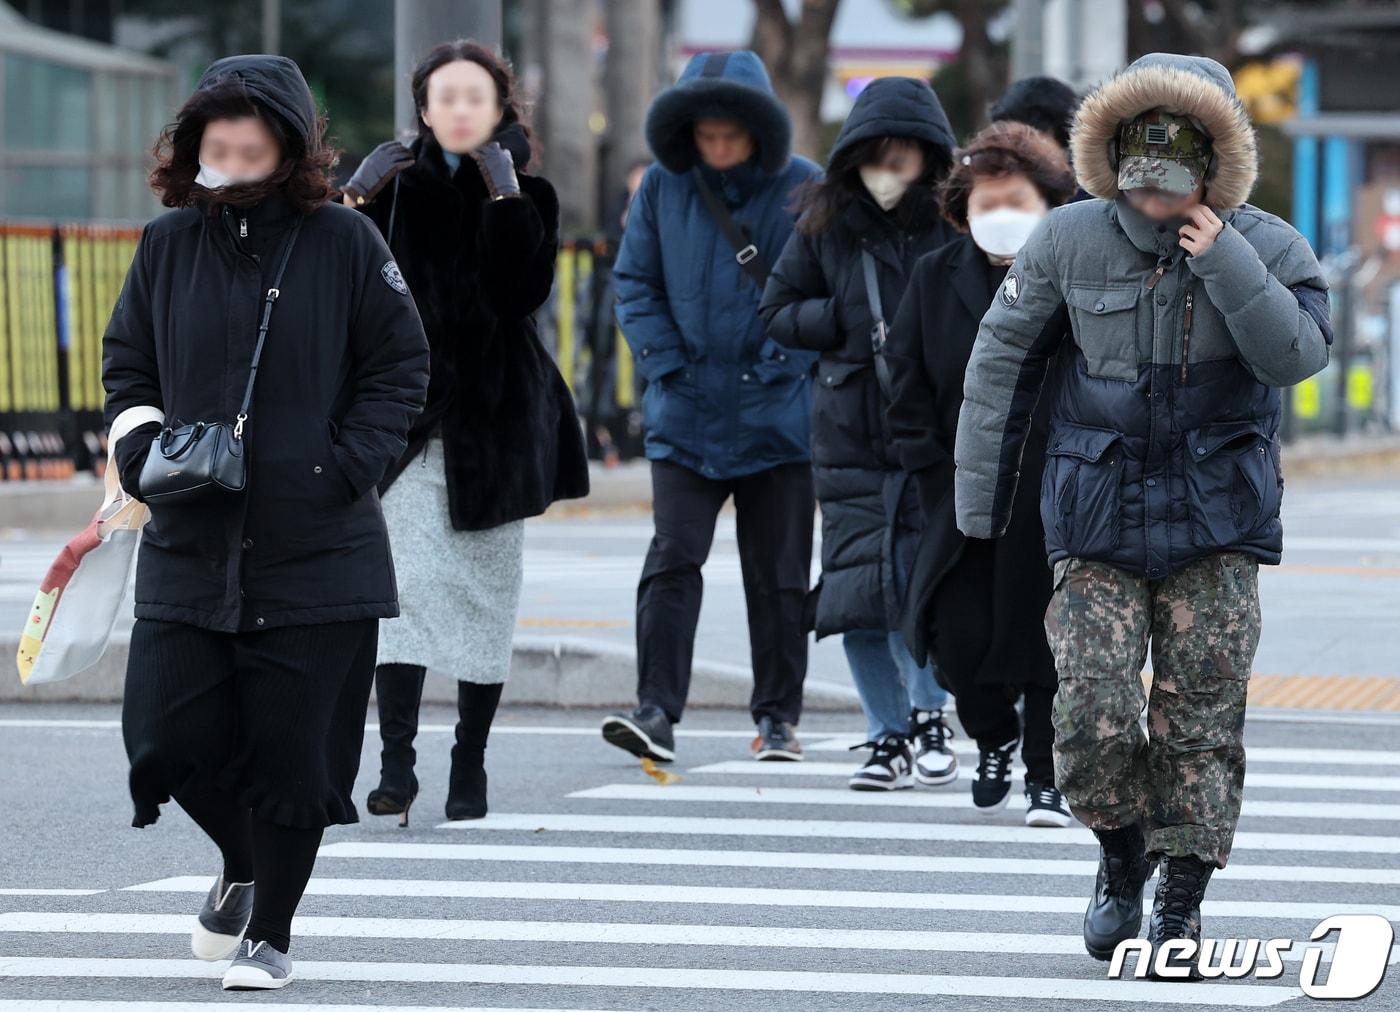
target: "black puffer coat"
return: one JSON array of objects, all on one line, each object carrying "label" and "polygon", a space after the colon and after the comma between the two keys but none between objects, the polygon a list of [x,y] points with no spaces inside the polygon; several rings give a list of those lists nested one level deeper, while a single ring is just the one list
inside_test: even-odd
[{"label": "black puffer coat", "polygon": [[[425,403],[429,350],[418,313],[409,295],[396,286],[391,254],[371,223],[347,207],[327,203],[306,217],[281,284],[244,433],[249,483],[244,492],[188,505],[155,502],[139,548],[134,615],[228,632],[398,615],[398,602],[388,539],[375,485],[403,451],[410,424]],[[275,273],[275,255],[296,211],[283,197],[273,195],[251,210],[189,208],[168,212],[146,226],[103,340],[106,424],[134,405],[152,405],[165,411],[167,423],[233,420],[243,395],[266,291]],[[285,118],[297,125],[314,121],[314,104],[299,73],[289,77],[282,57],[237,57],[237,74],[256,81],[303,115]],[[136,473],[150,446],[149,435],[139,429],[117,443],[122,474]],[[249,88],[254,101],[264,102],[268,91]]]},{"label": "black puffer coat", "polygon": [[[914,488],[900,468],[885,419],[886,401],[877,377],[870,338],[874,320],[865,288],[861,251],[868,248],[875,260],[882,306],[887,323],[893,319],[915,260],[957,235],[941,215],[931,192],[923,188],[910,191],[897,207],[887,214],[862,190],[822,234],[794,233],[769,278],[761,308],[771,339],[788,347],[821,352],[813,397],[812,440],[815,491],[822,510],[822,577],[815,594],[815,627],[818,637],[853,629],[895,629],[904,588],[895,585],[892,561],[895,537],[916,537],[919,516]],[[838,136],[831,157],[864,138],[883,136],[913,137],[950,152],[954,139],[934,92],[924,82],[905,78],[881,78],[867,85]]]},{"label": "black puffer coat", "polygon": [[464,157],[452,173],[431,133],[421,136],[410,145],[418,160],[363,209],[386,236],[423,319],[431,350],[431,376],[426,408],[409,433],[407,449],[391,467],[378,487],[382,494],[441,425],[451,519],[455,530],[485,529],[542,513],[554,500],[586,496],[589,486],[586,452],[572,394],[540,340],[532,314],[549,298],[558,246],[559,205],[554,190],[545,179],[524,173],[529,148],[514,127],[497,136],[513,152],[522,196],[492,201],[473,158]]}]

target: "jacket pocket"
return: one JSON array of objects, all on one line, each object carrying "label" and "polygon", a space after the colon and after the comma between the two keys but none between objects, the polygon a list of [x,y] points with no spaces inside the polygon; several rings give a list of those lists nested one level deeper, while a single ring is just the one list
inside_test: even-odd
[{"label": "jacket pocket", "polygon": [[1264,424],[1256,420],[1214,423],[1185,432],[1183,447],[1185,483],[1191,518],[1191,540],[1194,545],[1207,548],[1228,547],[1273,520],[1281,501],[1281,485],[1275,442]]},{"label": "jacket pocket", "polygon": [[1133,382],[1138,378],[1138,358],[1136,328],[1139,293],[1136,288],[1094,288],[1077,286],[1070,289],[1065,300],[1071,310],[1075,339],[1086,360],[1088,372],[1091,376]]},{"label": "jacket pocket", "polygon": [[1053,530],[1064,550],[1075,557],[1100,558],[1111,553],[1118,547],[1121,535],[1122,435],[1112,430],[1063,423],[1056,427],[1047,450],[1041,502],[1042,520],[1047,531]]},{"label": "jacket pocket", "polygon": [[883,445],[881,438],[881,403],[873,362],[823,362],[818,363],[816,389],[813,394],[812,439],[814,447],[839,451],[843,448],[853,448],[864,452]]}]

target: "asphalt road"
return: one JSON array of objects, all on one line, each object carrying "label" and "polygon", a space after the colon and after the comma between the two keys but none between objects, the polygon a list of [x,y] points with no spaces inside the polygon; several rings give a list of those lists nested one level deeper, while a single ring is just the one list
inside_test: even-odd
[{"label": "asphalt road", "polygon": [[[1400,617],[1400,477],[1291,482],[1284,499],[1285,551],[1283,566],[1261,568],[1265,631],[1254,669],[1258,674],[1399,677]],[[634,512],[574,519],[538,519],[527,524],[525,575],[518,627],[521,635],[561,637],[630,647],[633,643],[636,584],[652,529],[649,515]],[[704,570],[705,594],[697,637],[696,660],[749,669],[749,651],[745,609],[732,512],[719,519],[714,550]],[[5,529],[0,518],[0,628],[19,629],[32,603],[36,586],[66,539],[58,533]],[[809,678],[850,687],[849,669],[838,636],[811,643]],[[819,545],[814,550],[813,575],[819,573]]]},{"label": "asphalt road", "polygon": [[[503,712],[489,751],[492,815],[480,823],[442,823],[451,712],[425,711],[419,770],[424,787],[408,831],[381,817],[329,831],[294,933],[299,980],[277,994],[224,994],[216,984],[220,966],[189,959],[187,928],[219,864],[211,846],[175,806],[148,830],[132,830],[117,707],[45,704],[0,706],[0,808],[5,814],[0,890],[0,1009],[184,1011],[223,1002],[296,1008],[839,1009],[1059,1010],[1064,1008],[1301,1007],[1296,956],[1278,980],[1193,984],[1106,980],[1104,966],[1083,954],[1078,930],[1097,852],[1086,829],[1026,829],[1018,804],[990,819],[970,810],[966,783],[876,796],[844,790],[856,720],[816,714],[801,729],[810,754],[806,765],[754,764],[747,756],[748,723],[742,713],[696,712],[682,727],[675,785],[661,786],[596,736],[596,712]],[[1260,714],[1248,724],[1249,769],[1245,808],[1230,866],[1216,874],[1204,912],[1207,937],[1303,938],[1324,915],[1368,911],[1400,922],[1400,755],[1395,718]],[[1378,992],[1348,1009],[1400,1008],[1400,971],[1393,966]],[[356,793],[359,803],[375,781],[377,756],[371,732]]]}]

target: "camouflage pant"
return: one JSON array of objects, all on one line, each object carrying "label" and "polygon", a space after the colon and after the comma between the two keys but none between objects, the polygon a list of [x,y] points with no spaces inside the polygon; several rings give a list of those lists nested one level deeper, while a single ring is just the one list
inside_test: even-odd
[{"label": "camouflage pant", "polygon": [[[1241,552],[1227,552],[1204,558],[1165,578],[1153,581],[1106,564],[1071,558],[1057,562],[1045,625],[1060,677],[1053,709],[1055,779],[1078,819],[1091,828],[1110,828],[1140,822],[1150,855],[1195,856],[1225,868],[1241,806],[1245,765],[1243,734],[1248,679],[1261,630],[1256,558]],[[1151,642],[1153,676],[1150,702],[1139,679]],[[1145,705],[1148,710],[1148,735],[1145,739],[1138,721]]]}]

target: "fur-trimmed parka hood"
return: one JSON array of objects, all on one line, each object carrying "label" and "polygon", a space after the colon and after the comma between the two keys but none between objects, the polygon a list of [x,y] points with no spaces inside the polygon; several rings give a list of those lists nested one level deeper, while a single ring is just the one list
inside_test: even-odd
[{"label": "fur-trimmed parka hood", "polygon": [[1071,137],[1073,161],[1080,185],[1091,195],[1112,200],[1119,196],[1117,165],[1111,151],[1121,124],[1157,107],[1196,118],[1212,139],[1213,157],[1207,174],[1204,202],[1217,212],[1239,206],[1247,200],[1258,175],[1258,156],[1254,131],[1245,108],[1237,96],[1229,71],[1217,61],[1202,57],[1162,53],[1145,55],[1105,82],[1084,99],[1077,113]]},{"label": "fur-trimmed parka hood", "polygon": [[691,128],[695,120],[709,116],[733,119],[744,125],[756,140],[760,166],[770,176],[784,170],[790,157],[792,129],[788,113],[773,91],[769,76],[760,58],[752,51],[699,53],[689,61],[675,85],[661,92],[648,110],[645,126],[646,140],[658,162],[673,173],[686,173],[699,161]]}]

